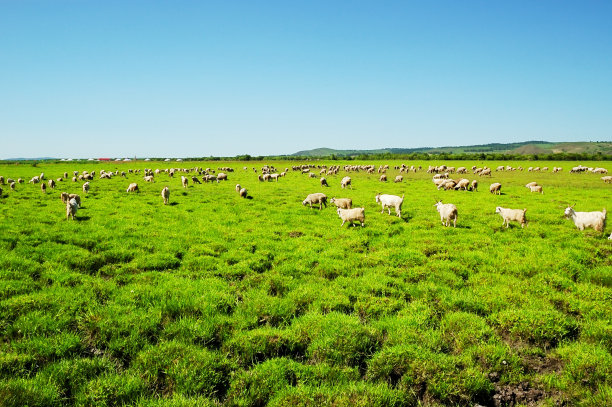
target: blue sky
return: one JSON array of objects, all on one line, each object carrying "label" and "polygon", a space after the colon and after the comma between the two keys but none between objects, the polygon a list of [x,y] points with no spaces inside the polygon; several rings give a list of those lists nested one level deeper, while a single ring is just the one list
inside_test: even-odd
[{"label": "blue sky", "polygon": [[361,149],[457,145],[534,140],[563,141],[612,141],[612,2],[608,1],[304,1],[149,1],[17,0],[0,2],[0,158],[49,156],[60,157],[171,157],[287,154],[317,147]]}]

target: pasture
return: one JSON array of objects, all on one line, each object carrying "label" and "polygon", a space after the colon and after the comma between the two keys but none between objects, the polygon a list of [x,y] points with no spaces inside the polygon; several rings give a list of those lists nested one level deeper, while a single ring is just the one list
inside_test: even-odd
[{"label": "pasture", "polygon": [[[303,162],[267,162],[288,174],[275,182],[259,182],[261,162],[146,162],[116,163],[0,164],[0,176],[25,179],[13,192],[5,185],[0,199],[0,406],[114,405],[162,406],[447,406],[555,405],[603,406],[612,404],[612,224],[603,233],[577,230],[571,220],[563,218],[564,207],[575,202],[577,211],[611,210],[612,185],[604,183],[599,174],[570,174],[571,162],[308,161],[316,165],[389,164],[388,183],[379,182],[379,173],[352,172],[326,176],[329,187],[320,187],[318,173],[314,179],[290,168]],[[437,190],[426,171],[428,165],[485,166],[522,165],[526,171],[492,172],[492,176],[450,175],[479,180],[478,192]],[[144,182],[142,173],[99,180],[99,171],[232,166],[228,181],[194,184],[191,175],[180,173],[155,175],[155,183]],[[354,207],[365,207],[365,227],[344,227],[332,204],[321,210],[301,205],[304,198],[315,191],[331,197],[352,197]],[[40,186],[26,183],[42,171],[49,180],[68,171],[97,171],[87,195],[80,189],[83,182],[62,181],[42,194]],[[376,193],[405,195],[401,218],[381,212]],[[508,229],[494,209],[498,206],[527,210],[528,225],[524,229],[514,221]],[[434,206],[437,197],[458,207],[457,227],[444,227]],[[81,195],[82,206],[70,221],[60,191]],[[400,163],[424,166],[422,172],[404,174],[404,182],[393,183]],[[527,173],[527,166],[563,166],[562,173]],[[544,194],[532,193],[523,185],[535,180],[543,186]],[[241,199],[235,191],[236,184],[246,187],[252,199]],[[352,178],[353,189],[342,189],[339,182],[346,174]],[[501,196],[488,193],[491,182],[502,183]],[[170,205],[164,205],[160,193],[165,185],[170,189]],[[130,182],[138,182],[140,193],[126,193]],[[581,163],[611,169],[609,161]],[[187,189],[181,186],[181,174],[190,176]]]}]

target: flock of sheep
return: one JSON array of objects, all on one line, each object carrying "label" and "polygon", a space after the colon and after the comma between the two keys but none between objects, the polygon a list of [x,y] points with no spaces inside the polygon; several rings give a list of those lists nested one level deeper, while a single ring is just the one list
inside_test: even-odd
[{"label": "flock of sheep", "polygon": [[[464,178],[450,179],[450,173],[467,174],[469,170],[465,167],[454,168],[443,166],[429,166],[427,173],[433,173],[432,181],[438,189],[453,190],[476,191],[478,187],[478,181]],[[230,167],[219,167],[220,172],[215,175],[215,170],[208,168],[178,169],[174,168],[159,170],[144,169],[144,182],[154,182],[156,177],[162,172],[166,172],[170,178],[177,172],[194,172],[198,175],[191,176],[191,183],[201,183],[197,176],[201,176],[203,182],[220,181],[228,181],[227,172],[234,172]],[[605,230],[607,210],[591,212],[576,212],[572,204],[565,209],[565,217],[572,219],[579,231],[589,227],[601,233]],[[341,228],[347,222],[352,225],[356,222],[365,227],[365,207],[352,208],[352,199],[332,197],[331,201],[336,207],[337,214],[342,221]],[[453,203],[443,203],[441,199],[436,199],[435,207],[439,214],[443,225],[457,227],[458,209]],[[401,217],[401,208],[404,201],[404,195],[400,196],[379,193],[375,197],[375,202],[381,205],[381,214],[387,209],[390,216],[392,207],[395,211],[396,216]],[[502,226],[509,227],[510,222],[517,222],[523,227],[527,225],[526,213],[527,209],[512,209],[499,206],[494,211],[503,218]],[[317,175],[312,171],[315,167],[320,169],[320,186],[328,187],[327,179],[322,175],[335,175],[341,170],[341,166],[299,165],[292,168],[313,178]],[[60,197],[66,208],[66,219],[74,218],[81,204],[80,195],[61,192]],[[356,171],[364,171],[371,174],[377,171],[381,174],[379,180],[384,183],[387,179],[386,172],[390,166],[358,165],[347,165],[342,168],[347,172]],[[280,173],[272,166],[264,165],[258,177],[259,182],[277,181],[288,174],[289,168]],[[90,180],[94,179],[96,172],[73,171],[72,182],[85,181],[81,188],[86,195],[90,189]],[[41,184],[41,190],[46,193],[47,188],[54,189],[58,182],[68,178],[68,173],[56,180],[51,179],[46,182],[44,173],[32,178],[28,183]],[[321,192],[308,195],[301,204],[311,206],[318,205],[319,209],[327,206],[327,196]],[[571,168],[570,173],[590,172],[600,174],[607,174],[607,169],[579,166]],[[125,171],[108,172],[100,170],[100,179],[109,179],[115,176],[127,177]],[[472,173],[481,177],[491,175],[491,169],[486,167],[479,168],[473,165]],[[11,190],[15,190],[15,185],[24,181],[21,177],[16,181],[10,178],[6,180],[0,175],[0,185],[9,184]],[[402,165],[394,168],[405,173],[421,171],[421,167]],[[525,185],[531,192],[543,193],[543,188],[534,181]],[[165,205],[169,204],[170,188],[166,185],[161,191],[161,196]],[[344,176],[340,182],[341,189],[352,188],[351,176]],[[501,194],[501,183],[495,182],[490,185],[489,191],[494,194]],[[499,166],[494,171],[523,171],[522,167]],[[240,197],[247,198],[247,189],[238,184],[234,187]],[[130,193],[139,191],[138,183],[130,183],[126,191]],[[529,167],[526,171],[533,172],[548,171],[548,167]],[[181,175],[181,186],[186,189],[190,181],[187,176]],[[603,176],[602,180],[608,183],[612,182],[612,176]],[[403,182],[403,175],[397,175],[393,182]],[[562,172],[562,167],[553,167],[553,172]],[[129,169],[128,173],[140,173],[140,170]],[[258,169],[252,168],[256,174]]]}]

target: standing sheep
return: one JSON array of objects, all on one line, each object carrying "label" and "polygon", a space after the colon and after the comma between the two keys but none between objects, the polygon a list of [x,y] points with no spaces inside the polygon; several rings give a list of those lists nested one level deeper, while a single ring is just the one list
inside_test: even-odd
[{"label": "standing sheep", "polygon": [[41,191],[44,193],[46,193],[47,186],[46,183],[42,182],[41,185]]},{"label": "standing sheep", "polygon": [[396,183],[403,182],[403,176],[399,175],[398,174],[395,178],[394,182]]},{"label": "standing sheep", "polygon": [[352,190],[352,185],[351,178],[347,176],[345,176],[341,181],[341,186],[343,189],[347,187],[350,187]]},{"label": "standing sheep", "polygon": [[534,185],[536,186],[531,186],[530,189],[531,192],[538,192],[542,194],[543,194],[543,190],[542,186],[538,185]]},{"label": "standing sheep", "polygon": [[385,182],[387,181],[387,177],[386,174],[382,174],[379,179],[380,182]]},{"label": "standing sheep", "polygon": [[169,203],[169,199],[170,193],[169,188],[166,186],[162,189],[161,194],[161,195],[163,199],[164,205],[166,205]]},{"label": "standing sheep", "polygon": [[457,207],[453,204],[443,204],[440,199],[434,206],[435,206],[440,215],[442,224],[447,227],[450,226],[450,221],[453,220],[453,227],[456,227],[457,218],[458,216],[458,212]]},{"label": "standing sheep", "polygon": [[499,183],[492,183],[490,187],[490,193],[501,195],[501,184]]},{"label": "standing sheep", "polygon": [[241,188],[239,192],[239,196],[242,198],[247,198],[247,189],[245,188]]},{"label": "standing sheep", "polygon": [[471,191],[477,191],[478,187],[478,182],[477,180],[473,180],[471,183]]},{"label": "standing sheep", "polygon": [[127,192],[139,192],[138,184],[136,183],[130,183],[126,191]]},{"label": "standing sheep", "polygon": [[325,186],[325,187],[329,187],[329,186],[325,178],[323,177],[320,178],[320,183],[322,187]]},{"label": "standing sheep", "polygon": [[90,184],[89,182],[85,182],[82,187],[83,192],[87,194],[90,188]]},{"label": "standing sheep", "polygon": [[380,203],[382,207],[381,213],[384,213],[384,209],[386,208],[388,209],[388,213],[390,216],[390,207],[394,207],[397,216],[401,218],[401,208],[404,198],[403,194],[401,198],[398,196],[378,193],[375,198],[376,203]]},{"label": "standing sheep", "polygon": [[516,221],[520,223],[522,228],[525,226],[527,222],[525,214],[526,214],[526,209],[511,209],[505,208],[498,206],[494,212],[497,213],[503,218],[502,226],[506,225],[508,229],[510,221]]},{"label": "standing sheep", "polygon": [[181,181],[183,188],[187,188],[188,186],[188,180],[185,176],[181,176]]},{"label": "standing sheep", "polygon": [[337,213],[342,220],[341,228],[346,222],[349,222],[352,226],[354,221],[360,222],[363,228],[365,224],[365,208],[359,208],[347,209],[337,208]]},{"label": "standing sheep", "polygon": [[315,204],[319,203],[319,209],[321,210],[323,205],[327,206],[327,197],[325,194],[321,193],[312,193],[314,194],[309,194],[303,202],[304,207],[308,203],[310,207],[312,210],[312,205]]},{"label": "standing sheep", "polygon": [[77,199],[71,198],[66,204],[66,221],[70,217],[74,220],[79,206],[76,200]]},{"label": "standing sheep", "polygon": [[573,209],[576,204],[566,207],[564,214],[567,218],[571,218],[576,226],[581,231],[588,227],[590,227],[597,231],[602,232],[604,231],[606,223],[606,215],[607,213],[605,207],[602,212],[597,211],[589,212],[577,212]]},{"label": "standing sheep", "polygon": [[235,189],[237,193],[239,193],[241,189],[242,188],[240,184],[236,184]]}]

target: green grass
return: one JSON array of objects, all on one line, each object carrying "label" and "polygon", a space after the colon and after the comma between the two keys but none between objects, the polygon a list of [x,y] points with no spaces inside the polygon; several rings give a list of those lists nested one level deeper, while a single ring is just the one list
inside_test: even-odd
[{"label": "green grass", "polygon": [[[100,169],[165,168],[178,163],[86,163],[0,165],[0,176],[28,179],[43,172],[51,179],[76,170],[97,171],[88,195],[81,192],[81,182],[63,181],[43,195],[38,185],[19,184],[14,192],[4,185],[0,203],[0,405],[279,406],[494,405],[494,399],[526,385],[537,393],[534,403],[603,406],[612,398],[612,247],[607,235],[591,230],[580,232],[562,213],[567,203],[575,203],[578,211],[600,210],[610,204],[611,187],[594,174],[568,174],[571,162],[537,162],[541,166],[564,166],[563,173],[496,172],[480,182],[479,192],[437,191],[427,173],[405,174],[403,183],[379,183],[378,174],[350,173],[354,189],[339,188],[344,172],[327,177],[330,188],[320,188],[318,180],[291,170],[277,182],[259,183],[251,162],[182,162],[181,168],[233,166],[228,182],[181,186],[179,176],[157,175],[155,183],[145,183],[139,173],[107,180],[98,178]],[[353,199],[354,205],[365,207],[366,227],[343,227],[332,205],[321,211],[300,205],[307,194],[315,192]],[[405,195],[401,219],[381,212],[374,199],[377,192]],[[494,207],[527,208],[528,227],[504,226]],[[444,228],[433,205],[436,198],[459,207],[458,228]],[[61,191],[81,194],[83,204],[74,221],[65,219],[65,208],[59,197]],[[457,167],[510,165],[528,167],[530,162],[444,162]],[[533,180],[544,186],[544,195],[531,193],[523,186]],[[369,162],[390,165],[388,179],[394,179],[400,161]],[[170,205],[164,206],[159,192],[166,184],[171,189]],[[240,199],[234,188],[237,183],[247,188],[252,199]],[[503,183],[500,197],[488,193],[488,185],[495,182]],[[128,183],[138,182],[141,193],[125,193]],[[296,162],[270,162],[281,171]],[[425,167],[442,162],[405,162]]]}]

